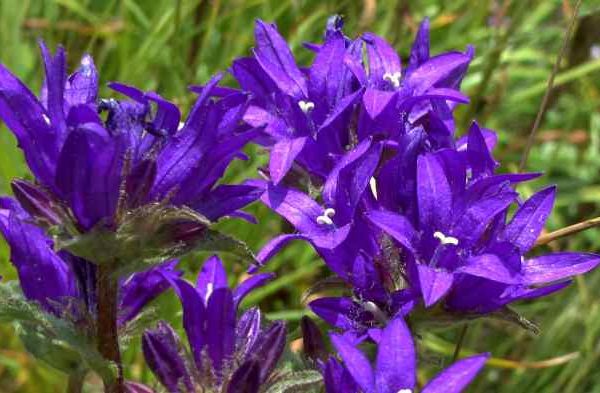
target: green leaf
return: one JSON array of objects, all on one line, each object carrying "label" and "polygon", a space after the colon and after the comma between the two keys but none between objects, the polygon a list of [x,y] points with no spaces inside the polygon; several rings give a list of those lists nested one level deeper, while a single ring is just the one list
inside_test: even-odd
[{"label": "green leaf", "polygon": [[180,257],[192,251],[227,252],[248,263],[255,261],[255,256],[246,244],[232,237],[209,228],[211,222],[203,216],[189,208],[164,205],[160,203],[152,203],[126,213],[116,231],[110,231],[101,223],[89,232],[66,239],[59,239],[56,243],[58,249],[65,249],[74,254],[100,265],[111,265],[117,275],[122,276],[147,269],[169,259]]},{"label": "green leaf", "polygon": [[318,391],[318,389],[322,382],[322,377],[319,372],[311,370],[307,370],[305,371],[300,371],[288,373],[283,375],[265,391],[268,393],[286,393]]}]

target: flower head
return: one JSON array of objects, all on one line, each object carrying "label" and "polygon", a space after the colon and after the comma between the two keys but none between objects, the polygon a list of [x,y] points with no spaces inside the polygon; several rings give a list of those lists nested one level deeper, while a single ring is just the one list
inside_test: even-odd
[{"label": "flower head", "polygon": [[285,325],[280,322],[273,323],[267,327],[261,327],[261,312],[256,308],[251,308],[238,317],[237,313],[238,305],[249,292],[272,278],[272,274],[263,273],[252,276],[232,290],[227,285],[227,278],[222,262],[214,255],[206,261],[199,274],[195,286],[182,279],[171,280],[171,284],[180,298],[183,308],[183,323],[188,339],[192,361],[188,360],[176,336],[170,327],[164,323],[159,324],[157,328],[149,330],[144,334],[143,344],[144,354],[149,365],[164,386],[172,392],[188,391],[192,393],[195,385],[213,389],[227,388],[229,392],[235,392],[235,387],[246,386],[249,392],[258,392],[259,388],[266,384],[284,348],[286,332]]}]

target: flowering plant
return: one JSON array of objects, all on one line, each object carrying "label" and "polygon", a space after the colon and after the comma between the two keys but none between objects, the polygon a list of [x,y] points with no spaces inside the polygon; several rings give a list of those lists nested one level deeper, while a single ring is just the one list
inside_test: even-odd
[{"label": "flowering plant", "polygon": [[[353,40],[344,34],[340,16],[329,18],[322,44],[306,44],[316,55],[311,67],[301,68],[275,25],[258,20],[255,27],[256,46],[251,56],[234,60],[229,71],[241,88],[218,87],[222,74],[211,78],[205,85],[191,87],[199,95],[184,122],[176,105],[157,94],[117,82],[108,86],[125,99],[98,99],[98,74],[91,57],[84,56],[77,71],[67,77],[65,51],[60,47],[54,55],[41,43],[46,75],[39,98],[4,67],[0,65],[0,117],[15,134],[34,180],[15,179],[12,184],[14,196],[0,198],[0,230],[11,248],[11,260],[18,272],[20,288],[3,282],[0,317],[15,323],[25,345],[32,354],[64,372],[77,384],[92,370],[102,377],[106,392],[152,392],[151,388],[126,379],[120,350],[142,330],[142,352],[150,369],[167,392],[250,392],[325,391],[335,393],[460,392],[472,381],[490,355],[486,353],[457,360],[421,389],[417,377],[418,334],[434,326],[465,324],[475,318],[499,318],[536,331],[535,325],[509,307],[512,303],[550,295],[567,286],[571,277],[588,272],[600,264],[600,255],[575,252],[531,253],[552,209],[557,188],[545,187],[526,200],[516,189],[519,184],[541,176],[536,173],[498,173],[499,163],[493,155],[497,134],[474,122],[464,136],[459,137],[453,111],[470,100],[459,89],[474,54],[474,48],[430,55],[428,20],[422,21],[405,67],[396,51],[381,37],[368,32]],[[240,303],[248,294],[271,280],[275,274],[259,272],[290,240],[308,241],[334,275],[326,280],[342,290],[332,297],[322,293],[315,283],[309,308],[329,326],[328,341],[310,318],[302,318],[303,358],[286,349],[286,342],[296,335],[281,321],[266,321],[258,307],[245,309]],[[275,236],[255,256],[244,243],[218,231],[212,225],[224,217],[257,221],[241,209],[257,200],[290,222],[296,231]],[[183,278],[178,259],[190,251],[226,252],[249,264],[248,277],[231,290],[223,261],[214,254],[203,264],[194,285]],[[263,178],[232,185],[220,182],[232,160],[247,158],[242,149],[251,142],[269,151],[269,167],[259,168]],[[144,325],[148,302],[170,289],[179,297],[188,346],[183,346],[176,330],[166,320]]]}]

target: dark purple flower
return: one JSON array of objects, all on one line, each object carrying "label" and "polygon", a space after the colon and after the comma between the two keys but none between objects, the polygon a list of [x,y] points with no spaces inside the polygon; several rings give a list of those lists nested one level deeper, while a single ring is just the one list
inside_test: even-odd
[{"label": "dark purple flower", "polygon": [[[261,312],[256,308],[251,308],[238,317],[237,313],[238,305],[249,292],[271,279],[273,274],[263,273],[251,276],[232,290],[228,287],[226,273],[222,263],[217,256],[213,256],[207,260],[200,271],[195,286],[180,278],[169,280],[181,301],[183,309],[183,325],[186,332],[192,357],[191,363],[180,353],[178,341],[171,334],[165,335],[161,331],[173,332],[164,326],[147,332],[145,340],[149,349],[144,351],[147,362],[161,382],[171,392],[180,392],[179,387],[183,385],[188,386],[188,381],[195,386],[212,387],[217,388],[228,387],[228,391],[236,392],[235,385],[241,383],[249,384],[249,392],[256,392],[269,378],[284,349],[286,331],[284,323],[276,322],[265,328],[261,326]],[[150,351],[152,345],[160,349]]]},{"label": "dark purple flower", "polygon": [[[144,92],[121,83],[112,83],[109,87],[126,96],[128,100],[98,99],[98,76],[92,58],[86,55],[75,73],[67,77],[64,51],[61,47],[53,57],[42,43],[46,75],[43,91],[39,100],[8,70],[0,65],[0,116],[16,136],[38,184],[15,184],[19,199],[32,215],[64,221],[68,216],[56,211],[59,205],[67,206],[72,213],[77,230],[86,231],[97,225],[114,228],[118,203],[125,209],[134,209],[146,203],[166,200],[174,205],[190,207],[214,221],[226,215],[238,215],[237,211],[258,197],[258,191],[252,186],[215,185],[233,158],[245,158],[239,151],[257,133],[239,124],[249,102],[245,94],[237,93],[218,100],[210,99],[221,77],[216,75],[203,89],[186,120],[180,123],[181,116],[177,107],[154,92]],[[119,193],[124,187],[125,195]]]},{"label": "dark purple flower", "polygon": [[[324,371],[327,393],[341,393],[358,392],[357,388],[339,379],[346,373],[350,375],[360,390],[366,393],[411,393],[415,391],[416,383],[416,355],[414,343],[409,329],[401,318],[395,318],[380,333],[377,344],[377,356],[373,365],[361,350],[342,336],[334,334],[331,337],[333,344],[344,364],[344,370],[340,370],[340,366],[335,360],[327,363]],[[461,359],[443,371],[430,381],[421,391],[425,393],[457,393],[462,391],[472,380],[484,365],[489,355],[483,354]]]}]

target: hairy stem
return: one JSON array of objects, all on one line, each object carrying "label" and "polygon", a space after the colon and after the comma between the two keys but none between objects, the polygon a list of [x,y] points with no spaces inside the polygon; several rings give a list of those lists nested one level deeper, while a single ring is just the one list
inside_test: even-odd
[{"label": "hairy stem", "polygon": [[67,388],[66,392],[69,393],[82,393],[84,381],[86,373],[84,372],[76,372],[69,375]]},{"label": "hairy stem", "polygon": [[123,371],[118,336],[117,323],[118,301],[118,282],[116,277],[114,277],[111,267],[107,266],[100,266],[98,270],[98,279],[97,283],[98,303],[97,331],[98,349],[105,359],[109,360],[115,364],[117,368],[117,377],[113,380],[104,380],[105,392],[110,393],[124,393],[123,378]]}]

